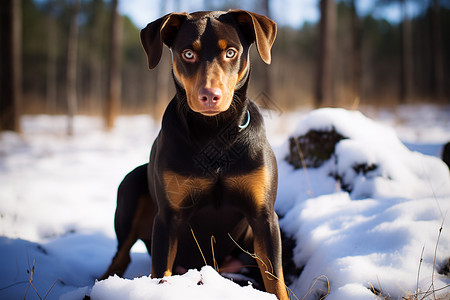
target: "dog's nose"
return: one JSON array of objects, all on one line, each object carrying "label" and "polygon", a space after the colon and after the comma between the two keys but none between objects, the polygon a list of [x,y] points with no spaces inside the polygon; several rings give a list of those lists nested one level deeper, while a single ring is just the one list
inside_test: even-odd
[{"label": "dog's nose", "polygon": [[217,88],[201,88],[199,91],[199,100],[205,103],[214,104],[221,100],[222,96],[222,92],[221,89]]}]

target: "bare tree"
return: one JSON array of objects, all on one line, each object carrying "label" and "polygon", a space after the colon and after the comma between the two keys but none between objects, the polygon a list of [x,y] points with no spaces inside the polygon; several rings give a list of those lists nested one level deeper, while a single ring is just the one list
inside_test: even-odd
[{"label": "bare tree", "polygon": [[319,26],[319,44],[317,66],[315,98],[315,103],[316,107],[324,106],[325,102],[333,103],[333,64],[334,60],[333,57],[335,49],[336,14],[336,7],[333,0],[320,0],[320,8],[321,16]]},{"label": "bare tree", "polygon": [[0,6],[0,82],[0,130],[7,130],[20,131],[20,112],[22,93],[22,62],[21,58],[22,52],[22,40],[21,42],[22,27],[21,0],[2,0]]},{"label": "bare tree", "polygon": [[118,0],[112,0],[112,4],[110,30],[109,60],[108,85],[107,96],[105,108],[105,114],[106,128],[109,129],[113,128],[115,119],[118,113],[120,103],[121,91],[121,54],[122,32],[122,19],[118,12]]},{"label": "bare tree", "polygon": [[47,2],[47,10],[49,13],[47,21],[47,59],[46,82],[46,111],[51,114],[56,112],[57,85],[57,47],[55,47],[58,39],[57,34],[57,25],[54,13],[57,2],[53,0]]},{"label": "bare tree", "polygon": [[432,0],[432,15],[431,13],[432,21],[431,31],[432,43],[432,66],[433,70],[432,77],[432,89],[433,95],[436,100],[442,100],[444,96],[444,80],[443,67],[442,42],[440,20],[440,16],[439,12],[440,8],[439,0]]},{"label": "bare tree", "polygon": [[407,7],[407,0],[401,0],[401,3],[403,15],[403,19],[401,28],[402,30],[401,53],[401,59],[400,82],[400,102],[403,103],[407,101],[412,97],[413,72],[412,45],[412,34],[411,21],[408,14]]},{"label": "bare tree", "polygon": [[353,99],[355,105],[359,104],[361,96],[362,56],[362,42],[361,23],[358,16],[356,9],[355,0],[351,0],[351,11],[352,13],[351,17],[352,39],[352,70],[351,74]]},{"label": "bare tree", "polygon": [[89,68],[86,70],[88,75],[87,92],[88,106],[88,110],[91,111],[101,112],[102,103],[106,93],[103,77],[103,71],[102,67],[104,63],[102,52],[103,31],[104,27],[104,18],[103,13],[105,4],[104,4],[103,0],[93,0],[91,4],[92,6],[92,22],[91,27],[88,33],[89,47],[88,46],[89,56],[88,55]]},{"label": "bare tree", "polygon": [[77,91],[76,87],[77,67],[78,38],[78,30],[77,17],[79,10],[79,0],[73,0],[71,8],[69,31],[68,37],[67,64],[67,106],[68,122],[67,135],[73,135],[74,131],[74,116],[77,111]]}]

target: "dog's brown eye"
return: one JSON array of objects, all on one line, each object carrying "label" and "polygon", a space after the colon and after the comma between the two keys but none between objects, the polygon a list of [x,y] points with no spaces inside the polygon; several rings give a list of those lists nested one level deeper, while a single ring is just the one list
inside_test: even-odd
[{"label": "dog's brown eye", "polygon": [[182,54],[184,59],[187,61],[194,61],[195,59],[195,53],[191,50],[185,50]]},{"label": "dog's brown eye", "polygon": [[237,51],[235,49],[231,49],[231,48],[227,50],[226,53],[226,58],[230,59],[234,57],[236,55]]}]

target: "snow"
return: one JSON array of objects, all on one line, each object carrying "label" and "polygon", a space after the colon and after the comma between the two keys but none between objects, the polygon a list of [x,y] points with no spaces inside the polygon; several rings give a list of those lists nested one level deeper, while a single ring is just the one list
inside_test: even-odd
[{"label": "snow", "polygon": [[229,280],[224,280],[211,266],[205,266],[200,271],[194,270],[189,270],[185,275],[167,277],[165,284],[159,284],[160,279],[151,279],[148,277],[143,277],[132,280],[122,279],[116,276],[100,282],[95,285],[91,293],[92,300],[99,299],[121,300],[124,299],[191,299],[195,300],[200,299],[271,299],[273,300],[277,298],[273,295],[253,289],[250,285],[242,288],[235,283]]},{"label": "snow", "polygon": [[[339,109],[287,112],[281,114],[265,113],[267,133],[277,155],[279,167],[279,189],[276,206],[282,230],[296,241],[293,258],[297,267],[304,267],[302,272],[289,287],[299,299],[317,299],[326,295],[326,299],[375,299],[371,287],[395,299],[432,287],[436,290],[450,284],[450,278],[436,272],[450,256],[450,240],[448,214],[450,206],[450,170],[437,158],[445,142],[450,141],[450,107],[422,106],[401,106],[395,110],[364,108],[364,113]],[[115,251],[116,244],[113,222],[117,186],[125,174],[136,166],[146,162],[152,142],[159,130],[159,123],[146,116],[119,117],[115,130],[104,132],[99,118],[80,116],[75,118],[75,133],[72,138],[65,135],[66,119],[62,116],[27,116],[22,118],[23,134],[3,132],[0,137],[0,299],[56,299],[71,300],[90,295],[92,299],[275,299],[272,295],[256,290],[250,285],[242,287],[222,277],[210,267],[190,271],[184,275],[167,278],[164,284],[149,277],[150,259],[142,242],[133,247],[132,262],[124,278],[112,277],[99,283],[95,281],[106,269]],[[312,129],[329,129],[333,127],[346,138],[337,143],[334,156],[320,167],[296,170],[284,160],[288,150],[287,138],[292,135],[301,135]],[[436,292],[436,296],[449,297],[449,287]]]}]

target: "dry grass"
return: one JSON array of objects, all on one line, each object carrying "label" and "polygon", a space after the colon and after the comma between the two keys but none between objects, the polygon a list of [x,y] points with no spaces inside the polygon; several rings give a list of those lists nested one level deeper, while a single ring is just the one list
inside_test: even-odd
[{"label": "dry grass", "polygon": [[52,290],[56,284],[60,279],[61,278],[57,278],[55,282],[52,285],[47,292],[44,297],[41,297],[41,296],[36,288],[33,283],[33,281],[35,273],[35,259],[33,259],[33,262],[31,266],[30,264],[29,257],[27,257],[27,261],[28,265],[27,273],[29,276],[27,281],[22,281],[14,283],[5,287],[1,287],[0,290],[5,290],[14,286],[28,283],[23,299],[26,299],[31,287],[34,291],[39,299],[43,300],[47,299],[47,298]]},{"label": "dry grass", "polygon": [[[436,259],[438,247],[443,227],[444,220],[443,220],[439,229],[434,252],[433,265],[431,277],[431,282],[428,288],[423,292],[419,287],[419,281],[421,273],[421,268],[423,261],[424,246],[422,249],[418,268],[416,284],[416,289],[413,293],[405,291],[400,285],[399,287],[405,295],[400,298],[403,300],[446,300],[450,299],[450,284],[444,286],[436,289],[434,281],[436,270]],[[391,296],[384,293],[380,283],[378,281],[378,287],[380,288],[376,288],[369,282],[370,287],[368,288],[374,293],[375,299],[394,300]],[[440,294],[443,290],[447,290],[447,293]],[[437,294],[439,292],[438,296]]]}]

